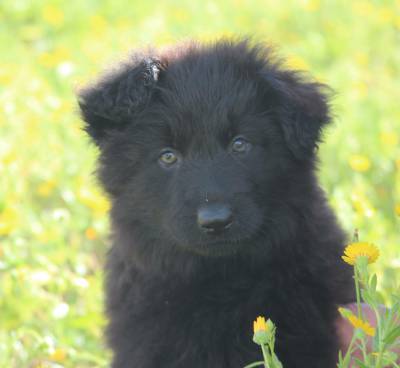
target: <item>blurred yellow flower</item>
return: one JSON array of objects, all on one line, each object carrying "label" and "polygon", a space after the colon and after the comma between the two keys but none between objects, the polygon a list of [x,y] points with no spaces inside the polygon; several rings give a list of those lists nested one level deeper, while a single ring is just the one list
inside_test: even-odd
[{"label": "blurred yellow flower", "polygon": [[367,95],[368,89],[368,84],[363,81],[358,81],[352,84],[352,88],[355,92],[357,97],[364,97]]},{"label": "blurred yellow flower", "polygon": [[364,242],[356,242],[348,245],[345,249],[342,258],[345,262],[351,265],[355,265],[359,257],[367,257],[369,264],[374,263],[378,258],[380,253],[378,248],[374,245],[370,243]]},{"label": "blurred yellow flower", "polygon": [[48,197],[52,192],[56,185],[56,181],[54,179],[50,179],[50,180],[44,182],[39,185],[37,189],[37,194],[38,192],[39,196],[46,197]]},{"label": "blurred yellow flower", "polygon": [[362,172],[368,171],[370,169],[371,165],[371,163],[367,156],[360,155],[356,154],[358,155],[352,155],[349,159],[349,164],[351,168],[355,171]]},{"label": "blurred yellow flower", "polygon": [[51,68],[56,66],[62,62],[67,60],[69,56],[69,53],[67,49],[63,47],[61,47],[49,52],[45,52],[40,55],[38,60],[41,65],[48,68]]},{"label": "blurred yellow flower", "polygon": [[320,7],[320,1],[318,0],[302,0],[301,3],[302,6],[305,10],[313,12],[314,11],[318,10]]},{"label": "blurred yellow flower", "polygon": [[267,331],[267,325],[264,317],[259,316],[253,323],[253,329],[254,333],[256,333],[260,331]]},{"label": "blurred yellow flower", "polygon": [[355,328],[361,329],[364,333],[370,336],[374,336],[375,334],[375,328],[370,325],[367,321],[364,321],[355,316],[355,315],[352,314],[347,317],[348,320],[353,326]]},{"label": "blurred yellow flower", "polygon": [[374,5],[367,1],[354,1],[353,3],[352,1],[352,6],[353,10],[356,14],[364,16],[368,16],[375,13],[375,9]]},{"label": "blurred yellow flower", "polygon": [[43,8],[42,15],[43,20],[49,24],[56,27],[61,26],[64,22],[64,15],[62,11],[60,9],[53,5],[48,5]]},{"label": "blurred yellow flower", "polygon": [[53,353],[49,355],[49,359],[55,362],[59,362],[60,363],[66,360],[67,356],[67,352],[63,349],[61,348],[57,348]]},{"label": "blurred yellow flower", "polygon": [[368,58],[367,54],[361,52],[357,52],[355,55],[355,61],[361,66],[367,66],[368,64]]},{"label": "blurred yellow flower", "polygon": [[95,229],[91,227],[90,227],[86,229],[85,234],[86,238],[90,240],[92,240],[96,239],[97,235],[97,233]]},{"label": "blurred yellow flower", "polygon": [[1,154],[0,155],[0,163],[5,165],[9,165],[15,162],[17,162],[17,157],[18,155],[16,150],[10,149],[9,150]]},{"label": "blurred yellow flower", "polygon": [[40,229],[36,230],[35,235],[36,239],[43,243],[47,243],[51,241],[52,239],[56,239],[59,235],[55,229],[53,228],[48,229],[46,228],[38,228]]},{"label": "blurred yellow flower", "polygon": [[184,9],[180,8],[176,10],[173,13],[174,18],[179,22],[187,22],[189,18],[189,13]]},{"label": "blurred yellow flower", "polygon": [[11,233],[17,226],[18,222],[18,216],[17,212],[14,208],[8,207],[6,207],[0,214],[0,235],[7,235]]},{"label": "blurred yellow flower", "polygon": [[104,17],[103,17],[99,15],[94,15],[90,17],[89,22],[91,29],[92,32],[95,33],[95,34],[104,32],[107,26],[107,22]]},{"label": "blurred yellow flower", "polygon": [[383,24],[391,23],[394,19],[394,14],[393,10],[389,7],[383,7],[379,9],[378,14],[377,12],[379,22]]},{"label": "blurred yellow flower", "polygon": [[398,215],[396,216],[400,216],[400,204],[396,204],[395,207],[395,213]]},{"label": "blurred yellow flower", "polygon": [[358,215],[365,216],[369,218],[375,215],[376,210],[369,200],[367,196],[363,191],[358,188],[357,188],[352,192],[351,197],[352,205]]},{"label": "blurred yellow flower", "polygon": [[398,141],[398,136],[395,132],[391,132],[383,131],[385,132],[381,132],[380,137],[382,144],[386,146],[393,146],[397,145]]},{"label": "blurred yellow flower", "polygon": [[89,189],[83,186],[78,192],[78,197],[81,202],[91,209],[97,214],[102,215],[108,212],[109,208],[109,201],[103,196],[99,193]]},{"label": "blurred yellow flower", "polygon": [[309,68],[309,66],[307,62],[302,58],[298,56],[294,55],[288,57],[285,63],[286,65],[289,69],[300,70],[308,70]]},{"label": "blurred yellow flower", "polygon": [[10,65],[3,64],[1,69],[0,70],[0,85],[4,85],[8,84],[15,78],[15,74],[9,66]]}]

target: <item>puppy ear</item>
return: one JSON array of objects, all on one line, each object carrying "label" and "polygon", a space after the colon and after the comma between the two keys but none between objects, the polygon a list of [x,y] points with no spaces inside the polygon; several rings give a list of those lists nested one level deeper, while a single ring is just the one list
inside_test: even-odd
[{"label": "puppy ear", "polygon": [[84,88],[78,92],[78,101],[82,117],[86,123],[85,130],[92,138],[96,144],[100,145],[109,132],[116,130],[121,130],[134,120],[135,115],[144,109],[150,99],[161,69],[161,65],[159,61],[151,58],[133,60],[133,62],[122,66],[115,72],[110,73],[106,75],[99,81],[93,85]]},{"label": "puppy ear", "polygon": [[269,77],[269,83],[278,93],[278,100],[280,122],[287,145],[295,157],[301,160],[311,156],[313,152],[318,146],[323,128],[331,121],[328,102],[331,91],[328,86],[315,82],[308,82],[303,75],[298,72],[288,71],[280,71],[273,77]]}]

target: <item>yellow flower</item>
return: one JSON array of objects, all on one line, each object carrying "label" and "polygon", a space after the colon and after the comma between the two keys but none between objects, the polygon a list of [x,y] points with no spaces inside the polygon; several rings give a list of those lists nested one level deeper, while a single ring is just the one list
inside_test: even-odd
[{"label": "yellow flower", "polygon": [[95,214],[103,215],[108,212],[110,207],[109,202],[106,197],[105,197],[95,189],[90,189],[86,187],[81,187],[77,194],[80,201],[81,202],[88,207],[93,210]]},{"label": "yellow flower", "polygon": [[40,54],[38,60],[39,64],[43,66],[48,68],[52,68],[67,60],[68,60],[69,55],[70,55],[68,50],[64,47],[60,47],[56,49],[49,52],[44,52]]},{"label": "yellow flower", "polygon": [[176,22],[184,22],[188,20],[189,18],[189,13],[181,8],[178,8],[173,14],[174,18],[178,21]]},{"label": "yellow flower", "polygon": [[381,131],[380,137],[382,144],[386,146],[396,146],[398,142],[398,135],[394,132],[383,131],[382,133]]},{"label": "yellow flower", "polygon": [[395,207],[395,213],[398,215],[396,216],[400,216],[400,204],[397,204]]},{"label": "yellow flower", "polygon": [[349,164],[352,169],[356,171],[363,172],[367,171],[371,167],[371,163],[369,159],[365,156],[361,155],[352,155],[349,160]]},{"label": "yellow flower", "polygon": [[344,255],[342,258],[345,262],[351,265],[355,265],[358,258],[361,257],[367,257],[369,264],[375,262],[379,256],[379,249],[374,245],[370,243],[364,242],[356,242],[350,244],[345,248]]},{"label": "yellow flower", "polygon": [[367,95],[368,89],[368,84],[363,81],[357,81],[352,84],[352,88],[355,92],[356,97],[364,97]]},{"label": "yellow flower", "polygon": [[6,64],[4,66],[4,63],[0,71],[0,85],[6,85],[10,83],[13,79],[13,75],[15,75],[12,70],[12,69],[13,68]]},{"label": "yellow flower", "polygon": [[89,23],[93,33],[95,34],[102,33],[106,30],[107,26],[107,22],[105,18],[100,15],[94,15],[89,18]]},{"label": "yellow flower", "polygon": [[38,194],[43,197],[47,197],[51,194],[53,190],[56,186],[56,183],[54,179],[50,179],[50,180],[43,182],[38,186],[37,191]]},{"label": "yellow flower", "polygon": [[357,14],[355,15],[360,15],[364,17],[366,16],[370,16],[372,14],[376,11],[374,5],[368,2],[362,1],[356,1],[352,3],[352,5],[353,11]]},{"label": "yellow flower", "polygon": [[51,360],[55,362],[60,362],[58,363],[65,361],[67,354],[65,350],[60,348],[58,348],[49,356],[50,360]]},{"label": "yellow flower", "polygon": [[48,5],[46,6],[45,6],[42,12],[42,16],[45,21],[49,24],[56,27],[62,25],[64,21],[64,15],[62,11],[58,8],[52,5]]},{"label": "yellow flower", "polygon": [[306,70],[310,69],[309,65],[304,59],[297,55],[291,55],[293,56],[289,56],[286,61],[286,65],[289,69],[300,70]]},{"label": "yellow flower", "polygon": [[264,317],[259,316],[253,323],[253,331],[254,329],[253,341],[257,344],[261,346],[269,343],[271,339],[274,336],[275,332],[275,328],[271,320],[269,319],[266,321]]},{"label": "yellow flower", "polygon": [[86,238],[90,240],[92,240],[96,239],[97,235],[97,233],[95,229],[91,227],[90,227],[86,229],[85,234]]},{"label": "yellow flower", "polygon": [[377,12],[379,22],[383,24],[391,23],[394,19],[395,18],[394,13],[390,7],[384,7],[380,9],[379,8],[378,14]]},{"label": "yellow flower", "polygon": [[364,333],[370,336],[374,336],[375,334],[375,328],[370,325],[367,321],[364,321],[355,316],[355,315],[352,314],[347,317],[347,318],[349,321],[353,326],[355,328],[361,329]]},{"label": "yellow flower", "polygon": [[355,57],[355,61],[361,66],[367,66],[368,64],[368,58],[367,54],[359,52],[357,52],[354,57]]},{"label": "yellow flower", "polygon": [[304,0],[302,1],[301,2],[302,7],[303,6],[305,10],[312,12],[313,12],[319,9],[320,5],[320,2],[317,0]]},{"label": "yellow flower", "polygon": [[260,331],[267,331],[267,325],[264,317],[259,316],[253,323],[253,327],[254,333],[256,333]]},{"label": "yellow flower", "polygon": [[366,194],[361,191],[363,190],[356,189],[355,190],[351,195],[351,199],[353,207],[356,211],[358,215],[362,216],[371,217],[375,215],[376,210],[373,206],[368,199]]},{"label": "yellow flower", "polygon": [[18,215],[16,209],[11,207],[6,207],[0,214],[0,235],[7,235],[11,233],[17,226],[18,222]]}]

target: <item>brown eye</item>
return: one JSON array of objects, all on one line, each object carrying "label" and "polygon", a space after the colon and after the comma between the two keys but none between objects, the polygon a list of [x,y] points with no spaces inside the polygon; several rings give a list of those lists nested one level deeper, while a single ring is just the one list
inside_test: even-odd
[{"label": "brown eye", "polygon": [[159,159],[161,163],[167,166],[170,166],[176,163],[178,159],[177,155],[171,150],[165,150],[160,154],[160,158]]},{"label": "brown eye", "polygon": [[251,148],[251,144],[245,139],[242,137],[238,137],[234,139],[231,144],[231,148],[232,152],[238,153],[242,153],[246,152]]}]

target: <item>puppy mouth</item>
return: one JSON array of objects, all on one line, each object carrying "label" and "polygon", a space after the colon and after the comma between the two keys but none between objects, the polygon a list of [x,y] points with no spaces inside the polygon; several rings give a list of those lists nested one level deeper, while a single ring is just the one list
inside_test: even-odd
[{"label": "puppy mouth", "polygon": [[253,224],[253,226],[245,226],[241,222],[233,221],[223,227],[208,229],[202,229],[191,227],[186,232],[184,228],[172,230],[171,226],[166,230],[176,247],[182,251],[205,256],[226,256],[236,254],[247,248],[251,247],[257,238],[260,230],[260,224]]},{"label": "puppy mouth", "polygon": [[199,255],[206,256],[212,256],[216,257],[234,255],[241,251],[241,249],[248,247],[252,242],[252,237],[249,236],[245,237],[239,237],[231,238],[220,236],[218,238],[212,239],[206,239],[196,244],[188,244],[184,246],[185,250]]}]

